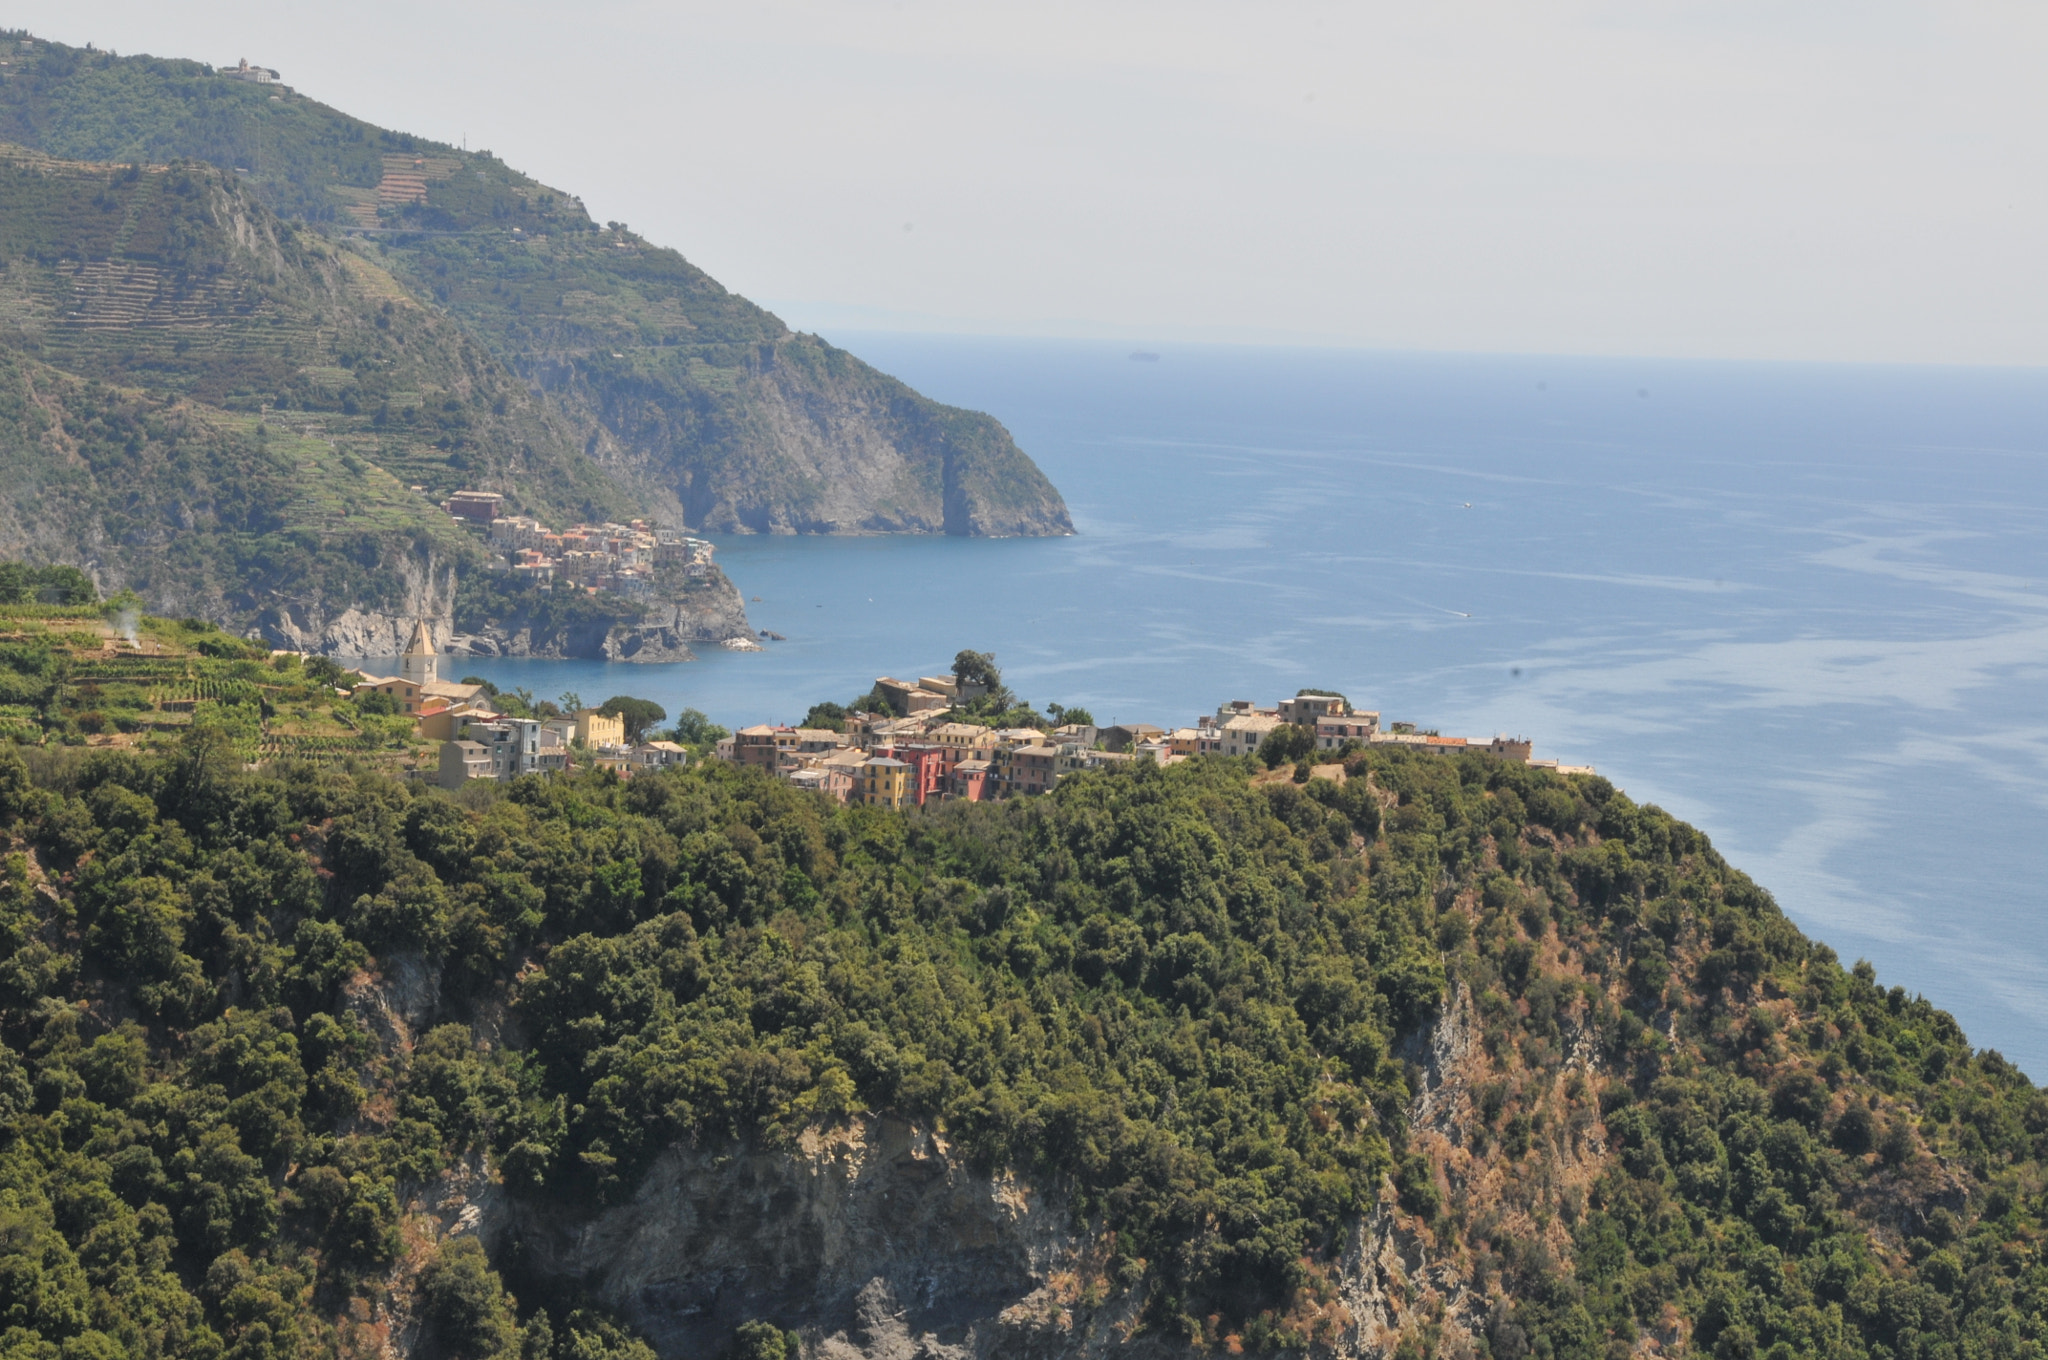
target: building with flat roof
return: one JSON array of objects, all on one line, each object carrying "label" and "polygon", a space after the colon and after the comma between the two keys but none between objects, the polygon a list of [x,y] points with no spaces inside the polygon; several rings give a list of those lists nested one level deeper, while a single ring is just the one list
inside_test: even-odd
[{"label": "building with flat roof", "polygon": [[966,750],[983,749],[993,744],[991,729],[980,725],[955,722],[949,722],[931,728],[924,734],[925,739],[936,744],[950,746]]},{"label": "building with flat roof", "polygon": [[1057,780],[1060,748],[1044,744],[1020,745],[997,753],[996,763],[1003,797],[1039,795],[1049,791]]},{"label": "building with flat roof", "polygon": [[991,765],[987,759],[972,758],[959,761],[949,773],[946,791],[953,797],[966,801],[986,801],[991,795],[990,779]]},{"label": "building with flat roof", "polygon": [[1154,740],[1164,734],[1164,729],[1145,723],[1128,723],[1099,728],[1099,739],[1106,750],[1114,751],[1128,751],[1139,743]]},{"label": "building with flat roof", "polygon": [[1348,741],[1356,741],[1362,745],[1369,743],[1378,732],[1380,715],[1376,712],[1334,713],[1319,717],[1314,724],[1317,750],[1336,750]]},{"label": "building with flat roof", "polygon": [[1242,756],[1255,754],[1266,736],[1283,724],[1277,713],[1247,712],[1230,717],[1223,721],[1220,731],[1221,742],[1219,752],[1226,756]]},{"label": "building with flat roof", "polygon": [[496,519],[502,511],[505,498],[501,494],[467,490],[456,491],[441,507],[452,516],[488,524]]},{"label": "building with flat roof", "polygon": [[876,678],[875,685],[900,715],[911,716],[940,711],[951,706],[952,695],[925,687],[921,682],[906,681],[885,676]]},{"label": "building with flat roof", "polygon": [[1307,728],[1314,728],[1318,720],[1324,716],[1342,713],[1348,710],[1348,702],[1340,696],[1310,693],[1298,695],[1294,698],[1281,700],[1276,710],[1283,721]]},{"label": "building with flat roof", "polygon": [[438,785],[445,789],[455,789],[471,779],[494,777],[492,754],[483,744],[469,740],[453,740],[442,743],[439,754]]},{"label": "building with flat roof", "polygon": [[572,715],[575,720],[574,740],[587,748],[618,746],[625,744],[625,723],[622,715],[607,715],[596,709],[585,708]]}]

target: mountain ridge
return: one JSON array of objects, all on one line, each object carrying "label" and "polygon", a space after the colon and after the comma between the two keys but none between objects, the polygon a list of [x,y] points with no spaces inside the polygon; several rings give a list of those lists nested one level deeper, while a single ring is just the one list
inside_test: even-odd
[{"label": "mountain ridge", "polygon": [[1072,525],[1059,494],[992,418],[937,404],[723,288],[677,253],[622,229],[592,223],[574,196],[538,183],[491,156],[377,128],[289,90],[222,77],[200,63],[84,52],[33,41],[0,83],[0,136],[61,156],[99,161],[197,159],[232,168],[274,209],[329,230],[374,236],[377,259],[414,295],[444,308],[511,368],[590,430],[584,449],[638,495],[671,498],[693,527],[717,532],[921,532],[975,535],[1066,534]]}]

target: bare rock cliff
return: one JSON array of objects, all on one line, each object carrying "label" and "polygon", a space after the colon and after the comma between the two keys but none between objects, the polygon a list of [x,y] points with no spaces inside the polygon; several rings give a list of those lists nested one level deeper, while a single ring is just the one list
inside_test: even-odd
[{"label": "bare rock cliff", "polygon": [[[496,1261],[513,1273],[574,1282],[648,1338],[664,1359],[718,1354],[741,1322],[762,1318],[800,1333],[806,1360],[1151,1360],[1211,1353],[1142,1326],[1151,1286],[1120,1287],[1106,1273],[1112,1254],[1097,1227],[1078,1220],[1059,1191],[976,1170],[935,1131],[891,1116],[866,1116],[840,1128],[808,1130],[793,1149],[674,1147],[663,1153],[627,1202],[587,1217],[506,1194],[481,1167],[464,1167],[413,1197],[408,1232],[423,1244],[465,1231],[479,1233]],[[1485,1245],[1505,1233],[1528,1239],[1568,1269],[1573,1221],[1609,1155],[1590,1088],[1600,1069],[1586,1032],[1569,1026],[1562,1065],[1540,1073],[1482,1045],[1471,994],[1455,986],[1437,1020],[1402,1046],[1418,1084],[1407,1114],[1407,1148],[1428,1160],[1448,1212],[1431,1220],[1403,1210],[1389,1184],[1379,1204],[1357,1222],[1319,1313],[1292,1319],[1314,1342],[1301,1354],[1327,1360],[1391,1357],[1405,1340],[1426,1340],[1443,1355],[1476,1356],[1529,1344],[1506,1320],[1499,1265]],[[1551,1111],[1525,1152],[1488,1137],[1482,1092],[1503,1082],[1520,1085],[1531,1104]],[[377,1321],[395,1356],[410,1355],[404,1264],[392,1278],[393,1307]],[[399,1011],[419,988],[399,971],[377,994]],[[1650,1342],[1646,1355],[1683,1343],[1677,1334]]]},{"label": "bare rock cliff", "polygon": [[1098,1349],[1070,1306],[1090,1252],[1062,1201],[1006,1175],[976,1174],[932,1131],[894,1118],[870,1117],[839,1129],[807,1132],[792,1151],[670,1149],[628,1202],[580,1224],[566,1224],[521,1205],[485,1218],[483,1231],[495,1254],[511,1254],[528,1272],[573,1277],[652,1340],[663,1356],[714,1354],[749,1318],[770,1318],[802,1332],[810,1353],[840,1360],[928,1357],[1071,1355]]}]

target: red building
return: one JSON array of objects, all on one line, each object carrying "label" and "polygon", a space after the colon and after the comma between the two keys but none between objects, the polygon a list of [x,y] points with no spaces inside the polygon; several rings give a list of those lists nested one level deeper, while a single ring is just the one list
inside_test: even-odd
[{"label": "red building", "polygon": [[953,768],[949,777],[949,791],[953,796],[968,801],[986,801],[990,796],[989,777],[990,769],[988,761],[981,759],[968,759],[958,762]]},{"label": "red building", "polygon": [[926,744],[905,745],[888,748],[877,753],[887,755],[911,767],[911,800],[920,805],[945,791],[949,772],[958,761],[960,753],[957,748]]}]

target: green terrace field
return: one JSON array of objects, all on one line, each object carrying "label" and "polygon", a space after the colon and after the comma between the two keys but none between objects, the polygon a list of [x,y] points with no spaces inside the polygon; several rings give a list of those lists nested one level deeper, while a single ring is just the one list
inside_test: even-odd
[{"label": "green terrace field", "polygon": [[333,687],[342,674],[330,663],[270,652],[200,621],[159,619],[112,606],[0,605],[0,741],[26,745],[146,748],[177,743],[195,731],[218,732],[245,763],[282,758],[327,763],[360,761],[394,769],[426,759],[426,748],[412,740],[410,718],[363,712]]},{"label": "green terrace field", "polygon": [[[313,422],[297,428],[270,426],[266,432],[273,455],[289,460],[297,468],[283,512],[288,526],[325,532],[356,531],[419,532],[447,553],[463,554],[474,541],[432,503],[375,460],[386,451],[373,437],[328,438],[322,425]],[[253,439],[259,419],[245,416],[238,424]]]}]

